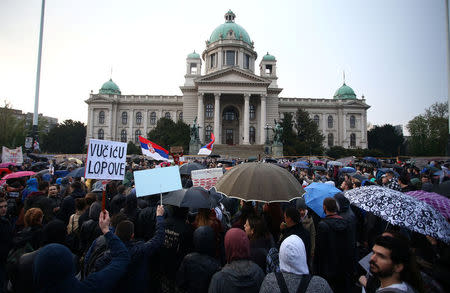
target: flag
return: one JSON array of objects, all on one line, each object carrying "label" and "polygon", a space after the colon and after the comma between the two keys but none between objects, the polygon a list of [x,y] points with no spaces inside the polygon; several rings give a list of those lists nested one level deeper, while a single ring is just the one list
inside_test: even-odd
[{"label": "flag", "polygon": [[150,157],[156,160],[165,161],[169,160],[169,152],[165,149],[158,145],[140,136],[139,135],[139,139],[141,146],[142,154]]},{"label": "flag", "polygon": [[208,144],[204,146],[199,150],[198,155],[210,155],[212,151],[213,145],[215,141],[215,137],[213,133],[211,133],[211,140]]}]

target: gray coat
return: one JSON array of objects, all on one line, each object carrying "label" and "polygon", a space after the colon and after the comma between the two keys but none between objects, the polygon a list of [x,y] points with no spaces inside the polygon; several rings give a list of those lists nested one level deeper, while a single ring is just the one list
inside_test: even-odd
[{"label": "gray coat", "polygon": [[[320,292],[325,293],[333,293],[332,289],[331,289],[326,280],[318,276],[313,276],[310,281],[306,291],[306,293]],[[277,280],[274,273],[269,273],[265,278],[261,286],[259,293],[263,293],[280,292]],[[288,273],[282,272],[283,276],[285,280],[289,293],[293,293],[297,292],[298,287],[303,276],[304,275],[297,275],[292,273]]]}]

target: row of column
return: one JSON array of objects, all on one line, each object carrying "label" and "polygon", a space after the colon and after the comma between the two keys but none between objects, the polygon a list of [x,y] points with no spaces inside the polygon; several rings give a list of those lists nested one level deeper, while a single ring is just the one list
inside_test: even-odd
[{"label": "row of column", "polygon": [[[250,108],[250,98],[251,94],[245,93],[247,94],[243,94],[244,100],[244,113],[243,117],[244,121],[243,130],[243,144],[246,145],[250,144],[249,140],[250,118],[249,120]],[[221,142],[220,125],[221,127],[220,112],[220,93],[214,93],[214,98],[215,102],[214,107],[214,132],[213,132],[216,137],[216,143],[220,144]],[[260,100],[261,100],[260,109],[260,144],[264,144],[266,139],[265,135],[266,115],[267,112],[266,107],[266,95],[261,95]],[[198,93],[198,109],[197,116],[199,128],[199,136],[201,140],[204,138],[204,97],[205,93]]]}]

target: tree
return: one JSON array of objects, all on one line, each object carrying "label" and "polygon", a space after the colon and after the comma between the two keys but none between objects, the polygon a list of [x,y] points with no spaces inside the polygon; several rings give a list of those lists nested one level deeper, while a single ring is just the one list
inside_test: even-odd
[{"label": "tree", "polygon": [[322,154],[324,150],[323,143],[325,138],[319,130],[317,124],[310,118],[309,113],[305,110],[298,108],[296,115],[297,116],[295,127],[297,131],[297,136],[298,140],[296,146],[297,154],[313,154],[318,155]]},{"label": "tree", "polygon": [[188,150],[189,147],[190,135],[189,125],[180,120],[178,120],[176,124],[173,120],[163,117],[158,120],[156,127],[148,133],[148,139],[167,149],[171,146],[182,146],[184,150]]},{"label": "tree", "polygon": [[130,141],[129,141],[127,145],[127,155],[140,154],[141,154],[141,149],[136,146],[137,145]]},{"label": "tree", "polygon": [[410,133],[410,137],[408,140],[408,144],[409,152],[413,155],[421,156],[432,155],[444,155],[448,137],[448,103],[435,103],[425,110],[425,114],[418,115],[408,122],[407,127]]},{"label": "tree", "polygon": [[386,124],[381,126],[376,126],[369,131],[368,132],[368,148],[372,150],[378,150],[382,151],[385,155],[390,156],[395,156],[399,155],[404,139],[403,134],[398,132],[392,124]]},{"label": "tree", "polygon": [[21,146],[24,144],[26,134],[25,125],[25,121],[20,119],[16,116],[14,114],[13,110],[8,102],[4,100],[4,106],[0,108],[0,146],[4,146],[12,148],[14,147]]},{"label": "tree", "polygon": [[75,121],[69,119],[64,121],[49,131],[48,135],[44,141],[42,148],[45,151],[55,153],[83,153],[85,144],[86,134],[86,126],[83,122]]},{"label": "tree", "polygon": [[293,128],[294,123],[292,114],[288,113],[284,113],[284,117],[281,121],[281,125],[283,129],[282,136],[281,135],[283,146],[283,151],[285,155],[293,155],[297,154],[296,147],[298,144],[296,133]]}]

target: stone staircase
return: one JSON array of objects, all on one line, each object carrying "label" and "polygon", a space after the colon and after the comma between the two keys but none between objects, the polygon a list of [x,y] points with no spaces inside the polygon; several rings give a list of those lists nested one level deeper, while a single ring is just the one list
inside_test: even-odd
[{"label": "stone staircase", "polygon": [[257,158],[260,154],[264,158],[264,145],[232,145],[218,144],[214,144],[212,155],[219,155],[223,158],[237,158],[246,159],[249,157],[256,156]]}]

